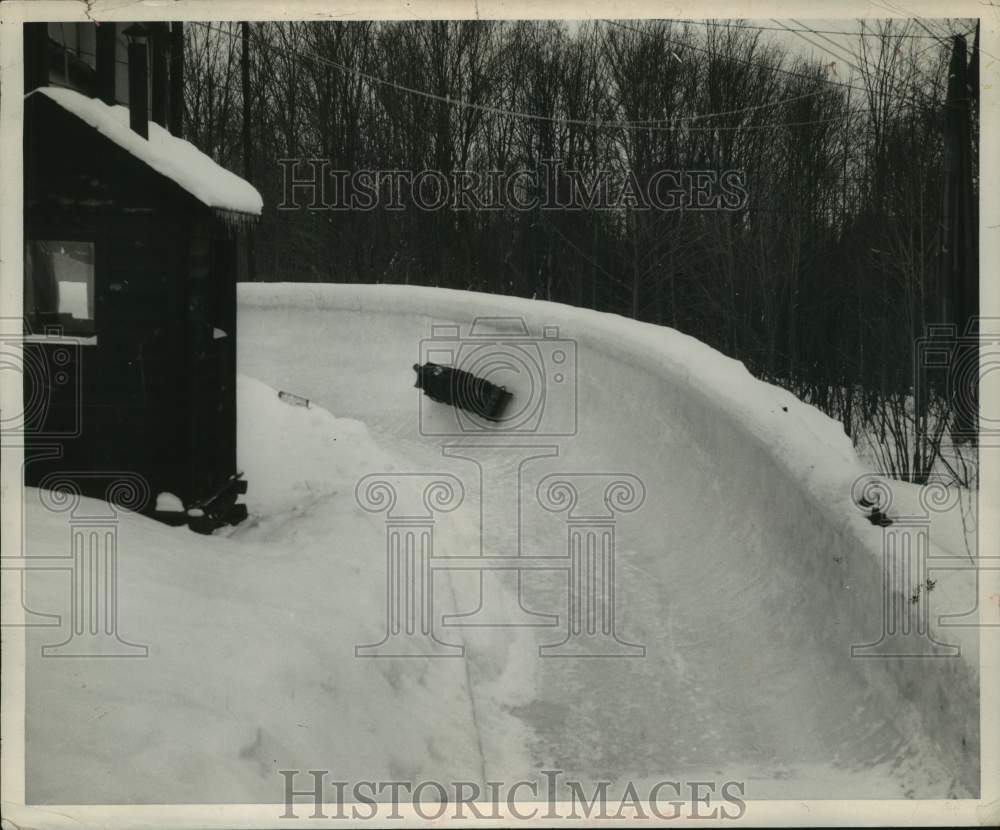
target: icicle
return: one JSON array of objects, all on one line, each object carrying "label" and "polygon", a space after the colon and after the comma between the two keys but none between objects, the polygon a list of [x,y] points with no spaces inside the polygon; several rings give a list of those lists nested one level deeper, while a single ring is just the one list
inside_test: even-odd
[{"label": "icicle", "polygon": [[231,236],[241,231],[250,229],[260,221],[259,215],[219,208],[214,208],[213,211],[215,216],[222,221]]}]

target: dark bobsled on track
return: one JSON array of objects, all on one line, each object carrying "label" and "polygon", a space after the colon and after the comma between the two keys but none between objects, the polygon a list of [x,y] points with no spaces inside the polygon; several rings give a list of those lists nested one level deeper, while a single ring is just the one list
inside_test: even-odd
[{"label": "dark bobsled on track", "polygon": [[417,375],[415,387],[423,390],[425,394],[434,401],[454,406],[487,419],[497,421],[501,419],[506,408],[513,396],[505,387],[499,386],[465,371],[427,361],[424,365],[414,364],[413,368]]}]

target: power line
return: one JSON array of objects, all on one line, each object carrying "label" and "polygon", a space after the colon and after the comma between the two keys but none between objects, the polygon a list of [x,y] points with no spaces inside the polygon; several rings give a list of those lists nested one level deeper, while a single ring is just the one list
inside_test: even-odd
[{"label": "power line", "polygon": [[950,46],[943,44],[938,39],[934,39],[936,40],[928,46],[920,50],[913,55],[913,58],[916,58],[922,55],[928,51],[935,48],[950,48]]},{"label": "power line", "polygon": [[[783,74],[798,78],[862,92],[866,92],[864,88],[847,83],[833,80],[815,75],[810,75],[779,67],[762,65],[748,59],[731,56],[729,59],[752,67]],[[714,57],[716,55],[711,50],[688,42],[674,40],[659,33],[664,40],[675,45],[691,49]],[[613,26],[647,36],[653,36],[653,33],[637,28],[623,24],[617,21],[603,20],[603,24]]]},{"label": "power line", "polygon": [[[911,19],[931,37],[946,41],[951,37],[950,31],[946,30],[944,35],[941,34],[941,30],[932,31],[930,27],[923,22],[927,18],[921,18],[917,16],[909,15],[909,19]],[[894,3],[889,0],[883,0],[883,2],[878,2],[878,0],[872,0],[872,4],[897,14],[907,14],[907,10]],[[933,23],[933,19],[929,19]]]},{"label": "power line", "polygon": [[[956,34],[948,28],[944,28],[945,22],[951,20],[951,18],[938,19],[934,18],[923,18],[914,16],[910,18],[931,37],[937,38],[942,45],[950,47]],[[882,2],[872,0],[872,4],[898,14],[907,14],[907,9],[886,0]],[[966,38],[977,29],[975,24],[960,36]],[[979,50],[995,60],[999,59],[995,55]],[[940,23],[942,28],[938,29],[933,24]],[[932,32],[932,28],[937,30]]]},{"label": "power line", "polygon": [[[801,31],[816,34],[835,35],[855,37],[880,37],[875,33],[870,33],[855,31],[822,30],[805,27],[802,23],[795,21],[803,29],[790,29],[786,27],[774,27],[748,23],[742,19],[721,21],[717,20],[694,20],[659,18],[661,21],[697,25],[710,27],[724,24],[735,23],[734,28],[741,28],[781,32],[787,31],[794,32]],[[914,39],[931,39],[940,40],[936,35],[926,35],[910,34],[905,36]]]},{"label": "power line", "polygon": [[946,45],[951,36],[950,34],[946,35],[936,34],[919,18],[914,18],[914,22],[930,35],[932,37],[936,37],[943,43]]},{"label": "power line", "polygon": [[[843,62],[849,67],[864,77],[866,73],[861,67],[853,62],[857,57],[845,49],[827,38],[822,38],[841,51],[849,56],[850,60],[844,58],[827,49],[820,44],[814,42],[801,33],[797,33],[799,37],[817,48],[822,50],[832,57]],[[909,82],[894,73],[885,72],[892,80],[901,85],[905,85]],[[918,95],[922,96],[926,100],[933,100],[932,96],[918,89],[913,91]],[[808,32],[809,28],[799,21],[792,19],[792,21],[805,28]],[[906,101],[913,102],[912,98],[907,96],[900,96]],[[785,25],[778,20],[773,20],[781,26]],[[913,58],[921,54],[927,50],[921,50]]]},{"label": "power line", "polygon": [[[780,100],[733,110],[689,116],[680,116],[672,118],[611,122],[566,118],[514,111],[466,101],[448,96],[442,96],[389,81],[332,60],[298,50],[291,50],[296,54],[306,57],[356,75],[376,83],[392,87],[405,92],[452,105],[529,119],[608,128],[618,128],[644,130],[670,122],[686,122],[745,113],[776,106],[816,96],[819,92],[812,92]],[[235,37],[232,33],[219,29],[213,30]],[[276,50],[280,48],[271,44],[263,44],[267,47]],[[207,24],[196,24],[212,27]]]},{"label": "power line", "polygon": [[[817,76],[812,76],[786,69],[759,64],[747,59],[729,56],[729,59],[754,67],[831,85],[868,94],[868,90],[864,87]],[[663,39],[676,45],[688,47],[714,57],[714,53],[710,50],[690,43],[674,41],[660,34]],[[613,21],[603,21],[604,23],[617,26],[624,29],[649,36],[655,36],[650,32],[635,28]],[[901,100],[911,104],[919,103],[923,104],[930,100],[937,104],[928,94],[917,91],[926,100],[918,102],[908,96],[901,96]],[[833,53],[827,52],[839,60],[843,60]],[[819,44],[812,44],[820,49]],[[860,68],[851,65],[855,70]]]},{"label": "power line", "polygon": [[[815,31],[814,33],[822,40],[831,45],[843,54],[849,56],[843,61],[853,68],[856,68],[853,63],[855,59],[855,55],[831,39],[821,32]],[[809,28],[798,20],[792,19],[792,22],[807,29]]]},{"label": "power line", "polygon": [[[817,48],[834,58],[836,61],[840,61],[846,64],[852,69],[860,71],[851,61],[846,60],[843,56],[836,54],[829,49],[817,43],[808,37],[801,31],[785,27],[789,32],[793,32],[796,36],[815,48]],[[774,22],[783,25],[780,21],[774,19]]]},{"label": "power line", "polygon": [[[941,45],[938,41],[928,46],[911,55],[911,66],[914,70],[919,72],[918,65],[915,59],[922,55],[930,49]],[[940,107],[941,103],[930,94],[916,88],[914,92],[922,97],[925,101],[929,100]],[[901,78],[893,72],[885,70],[885,74],[892,80],[901,85],[905,85],[912,82]],[[904,36],[897,34],[875,33],[881,38],[887,37],[893,40],[902,38]],[[863,75],[867,73],[859,67],[856,67]],[[866,68],[869,63],[865,60]],[[864,28],[865,24],[862,20],[862,25]],[[900,52],[897,46],[897,54]],[[912,99],[908,99],[912,104]]]},{"label": "power line", "polygon": [[[608,121],[550,116],[508,109],[467,101],[447,95],[440,95],[387,80],[333,60],[299,50],[289,50],[294,54],[349,73],[373,83],[393,88],[406,93],[452,106],[465,108],[497,115],[551,123],[590,127],[601,129],[619,129],[639,131],[669,131],[679,129],[694,131],[738,130],[756,130],[819,125],[843,120],[849,113],[832,118],[782,123],[726,125],[704,127],[688,126],[685,122],[745,113],[815,96],[820,94],[816,91],[790,98],[730,111],[643,121]],[[235,38],[236,34],[195,21],[195,24]],[[264,47],[281,52],[281,47],[264,42]]]}]

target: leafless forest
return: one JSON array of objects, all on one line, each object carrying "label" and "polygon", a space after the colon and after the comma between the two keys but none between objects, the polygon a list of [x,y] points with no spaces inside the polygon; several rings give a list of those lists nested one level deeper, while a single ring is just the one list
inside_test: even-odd
[{"label": "leafless forest", "polygon": [[[954,403],[942,384],[915,396],[914,345],[928,323],[964,323],[976,311],[955,286],[954,248],[961,244],[964,271],[976,274],[976,148],[978,144],[975,21],[860,21],[852,37],[776,22],[765,27],[723,22],[622,21],[616,22],[197,23],[186,24],[185,137],[261,189],[266,212],[252,242],[251,273],[258,280],[412,283],[551,299],[679,328],[742,361],[758,376],[779,383],[838,418],[884,472],[918,482],[939,473],[975,485],[974,450],[951,441]],[[615,209],[451,210],[282,210],[283,158],[327,159],[336,170],[544,171],[554,160],[588,180],[607,175],[614,189],[630,177],[641,185],[659,170],[743,171],[748,199],[738,210],[652,210],[625,203]],[[954,75],[957,60],[968,77],[956,96]]]}]

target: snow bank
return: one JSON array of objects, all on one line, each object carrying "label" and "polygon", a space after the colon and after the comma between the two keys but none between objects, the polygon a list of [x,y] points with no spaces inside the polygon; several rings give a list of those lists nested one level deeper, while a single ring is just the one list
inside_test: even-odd
[{"label": "snow bank", "polygon": [[260,215],[263,205],[262,198],[257,190],[243,179],[219,165],[188,142],[174,136],[151,120],[148,125],[149,140],[144,139],[129,127],[129,108],[122,106],[110,106],[98,99],[88,97],[69,89],[54,87],[42,87],[28,94],[44,95],[104,135],[110,140],[177,184],[196,198],[211,208],[249,214]]},{"label": "snow bank", "polygon": [[[66,639],[65,627],[28,632],[27,787],[30,801],[281,802],[281,769],[325,769],[345,781],[517,781],[554,768],[582,782],[745,780],[745,798],[962,797],[979,792],[976,639],[962,640],[967,660],[851,659],[850,646],[875,641],[881,626],[880,532],[850,503],[850,485],[861,470],[839,425],[782,391],[754,380],[740,364],[677,332],[558,305],[431,289],[370,286],[243,285],[241,291],[238,457],[248,481],[248,520],[224,536],[203,537],[125,513],[118,524],[120,631],[125,639],[150,646],[147,660],[64,660],[40,657],[40,647]],[[432,323],[462,324],[483,315],[523,316],[534,337],[547,324],[578,343],[578,429],[551,455],[524,466],[524,492],[532,499],[541,476],[556,471],[633,473],[647,488],[646,504],[616,525],[617,622],[623,639],[647,646],[643,659],[538,659],[538,645],[562,640],[563,628],[445,627],[438,616],[473,611],[480,597],[477,572],[435,574],[434,610],[439,638],[466,647],[465,659],[355,659],[354,646],[381,641],[385,631],[386,517],[359,509],[354,485],[368,473],[446,472],[461,478],[468,500],[435,520],[435,555],[478,553],[481,497],[471,462],[441,453],[454,442],[498,449],[494,439],[420,434],[412,368]],[[26,492],[27,546],[31,555],[66,555],[69,517],[46,511],[32,489]],[[525,502],[519,519],[525,555],[565,553],[566,520]],[[524,608],[565,616],[566,574],[557,572],[524,578]],[[66,574],[32,572],[27,579],[29,608],[66,615]],[[309,407],[288,405],[278,389],[310,399]],[[431,427],[452,413],[441,406],[427,411]]]},{"label": "snow bank", "polygon": [[[705,408],[727,419],[726,427],[745,440],[753,440],[764,446],[799,488],[811,494],[835,520],[851,530],[861,544],[881,554],[880,534],[868,531],[854,534],[858,513],[851,500],[851,483],[865,473],[841,424],[782,388],[755,379],[740,361],[731,359],[696,339],[669,328],[634,321],[615,315],[541,301],[444,289],[391,285],[324,285],[289,283],[243,283],[237,287],[242,308],[321,310],[394,318],[404,316],[468,324],[478,317],[511,316],[523,318],[535,334],[545,325],[559,325],[561,334],[669,384],[671,393],[700,400]],[[362,354],[370,348],[377,351],[379,339],[375,334],[351,360],[382,359]],[[657,412],[649,412],[652,429]]]},{"label": "snow bank", "polygon": [[299,505],[334,496],[346,484],[350,496],[356,482],[374,468],[391,466],[391,461],[373,441],[363,423],[349,419],[337,418],[320,406],[299,407],[281,402],[276,389],[245,375],[238,379],[238,464],[249,484],[245,500],[250,511],[259,515],[276,515]]},{"label": "snow bank", "polygon": [[[444,443],[478,440],[421,434],[412,369],[434,324],[459,324],[463,337],[476,317],[523,318],[534,339],[549,325],[578,345],[578,428],[573,436],[559,440],[559,457],[531,463],[527,494],[545,472],[632,472],[644,482],[648,497],[640,513],[620,519],[617,605],[624,638],[648,645],[647,660],[540,661],[537,698],[517,709],[537,733],[534,748],[538,760],[581,775],[711,774],[739,757],[768,797],[831,797],[806,770],[827,767],[854,771],[854,783],[839,792],[847,798],[883,764],[902,791],[932,798],[974,792],[978,789],[978,656],[975,630],[948,629],[939,639],[962,645],[962,659],[851,658],[851,647],[876,641],[882,629],[881,529],[870,524],[852,502],[852,484],[865,472],[840,424],[786,391],[754,379],[742,364],[675,330],[551,303],[440,289],[384,285],[248,284],[240,285],[241,370],[295,390],[364,423],[401,459],[467,476],[468,469],[441,456]],[[552,553],[564,546],[565,526],[528,505],[523,516],[526,553]],[[558,595],[539,579],[528,580],[528,605],[544,609]],[[969,610],[939,604],[954,594],[938,589],[930,615]],[[442,406],[427,417],[452,418]]]},{"label": "snow bank", "polygon": [[[40,656],[41,646],[66,640],[67,627],[29,630],[27,656],[27,798],[34,803],[282,803],[284,795],[281,769],[328,769],[339,780],[460,780],[482,769],[483,762],[471,705],[465,661],[411,659],[405,672],[395,660],[354,659],[355,645],[378,642],[384,636],[384,525],[355,505],[354,488],[359,472],[386,460],[363,426],[315,407],[290,407],[279,401],[277,391],[243,376],[239,381],[240,459],[248,474],[250,518],[229,536],[203,536],[121,510],[118,523],[119,630],[123,639],[150,647],[146,659],[62,659]],[[69,534],[67,514],[45,510],[35,488],[24,491],[30,555],[66,556]],[[68,575],[31,572],[28,577],[28,606],[41,612],[68,614]],[[105,514],[108,505],[84,498],[78,513]],[[451,609],[442,590],[442,610]]]}]

